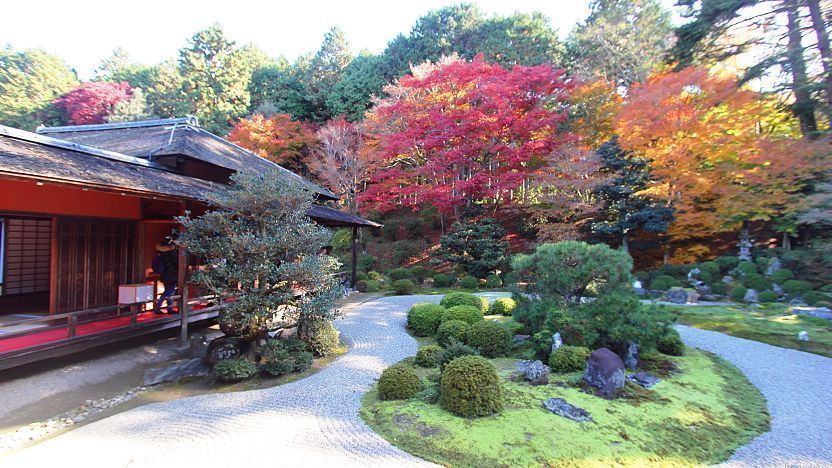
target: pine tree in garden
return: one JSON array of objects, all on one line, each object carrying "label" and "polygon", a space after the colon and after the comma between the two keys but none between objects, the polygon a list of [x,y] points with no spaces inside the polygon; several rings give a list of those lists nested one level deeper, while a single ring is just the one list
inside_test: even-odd
[{"label": "pine tree in garden", "polygon": [[507,265],[506,251],[509,243],[505,240],[507,233],[494,219],[486,218],[479,220],[458,222],[453,225],[450,232],[442,237],[438,257],[463,267],[467,273],[476,278],[482,279],[498,270],[503,270]]},{"label": "pine tree in garden", "polygon": [[193,272],[192,281],[223,298],[232,298],[218,318],[225,333],[250,339],[262,337],[273,321],[279,317],[283,320],[297,319],[299,336],[308,336],[310,327],[318,327],[321,320],[331,320],[335,315],[334,301],[340,294],[340,284],[332,274],[338,266],[333,257],[320,254],[320,249],[331,240],[328,230],[315,224],[306,213],[313,200],[313,195],[292,178],[280,170],[263,174],[240,173],[232,176],[232,183],[227,190],[209,194],[212,210],[197,218],[187,215],[178,219],[186,228],[179,240],[189,252],[204,260],[205,268]]}]

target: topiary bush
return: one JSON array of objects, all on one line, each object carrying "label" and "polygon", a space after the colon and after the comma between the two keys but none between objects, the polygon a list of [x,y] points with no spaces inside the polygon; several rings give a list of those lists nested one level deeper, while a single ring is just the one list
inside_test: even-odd
[{"label": "topiary bush", "polygon": [[711,293],[719,295],[727,295],[728,288],[726,284],[720,281],[710,283]]},{"label": "topiary bush", "polygon": [[441,322],[443,322],[454,320],[460,320],[470,324],[473,324],[483,320],[482,314],[477,308],[467,305],[459,305],[446,309],[442,317]]},{"label": "topiary bush", "polygon": [[771,275],[771,280],[775,283],[782,285],[785,282],[789,280],[794,278],[794,274],[791,270],[787,269],[780,269],[776,271]]},{"label": "topiary bush", "polygon": [[773,291],[767,290],[762,292],[758,296],[758,300],[762,303],[769,303],[776,302],[778,298],[778,294]]},{"label": "topiary bush", "polygon": [[743,261],[738,264],[737,269],[740,272],[745,275],[753,274],[758,272],[757,265],[752,262],[748,261]]},{"label": "topiary bush", "polygon": [[812,289],[811,285],[808,281],[792,279],[784,282],[781,286],[786,293],[793,296],[799,296],[808,292]]},{"label": "topiary bush", "polygon": [[407,295],[412,294],[415,290],[415,286],[412,280],[408,279],[401,279],[393,282],[391,286],[396,293],[402,295]]},{"label": "topiary bush", "polygon": [[461,320],[452,320],[441,323],[436,334],[436,339],[439,344],[444,347],[450,345],[454,339],[455,340],[464,343],[467,338],[468,332],[470,328],[470,324]]},{"label": "topiary bush", "polygon": [[821,302],[830,300],[830,295],[826,293],[818,291],[808,291],[802,295],[802,299],[809,305],[814,306]]},{"label": "topiary bush", "polygon": [[239,359],[233,359],[223,360],[216,364],[213,369],[214,376],[220,381],[229,382],[234,382],[249,378],[257,374],[258,370],[257,366],[252,362],[246,359],[241,358]]},{"label": "topiary bush", "polygon": [[415,266],[410,269],[411,276],[417,283],[422,284],[430,275],[431,271],[425,267],[419,266]]},{"label": "topiary bush", "polygon": [[446,366],[441,378],[441,393],[440,402],[443,408],[459,416],[471,418],[490,415],[501,411],[503,407],[503,398],[502,389],[496,367],[487,359],[477,356],[465,356],[454,359]]},{"label": "topiary bush", "polygon": [[379,281],[381,278],[381,274],[375,271],[369,271],[367,274],[369,280],[375,281]]},{"label": "topiary bush", "polygon": [[473,294],[464,292],[452,292],[445,295],[439,303],[445,307],[448,308],[460,305],[469,305],[478,308],[483,314],[489,310],[488,302],[486,298],[477,296]]},{"label": "topiary bush", "polygon": [[702,272],[708,272],[713,278],[719,275],[721,270],[720,266],[717,262],[713,261],[706,261],[699,264],[698,267]]},{"label": "topiary bush", "polygon": [[716,257],[715,261],[720,267],[722,271],[726,271],[734,268],[738,266],[739,262],[739,258],[736,256],[721,256],[717,258]]},{"label": "topiary bush", "polygon": [[479,354],[475,349],[457,340],[452,340],[443,350],[438,360],[438,364],[441,372],[443,371],[445,366],[450,362],[455,359],[462,356],[478,356]]},{"label": "topiary bush", "polygon": [[305,343],[299,340],[281,340],[273,339],[268,341],[261,351],[261,367],[264,372],[274,376],[278,376],[293,372],[301,372],[310,368],[313,361],[313,354],[307,351]]},{"label": "topiary bush", "polygon": [[586,363],[590,354],[589,348],[578,346],[565,346],[560,347],[553,353],[549,356],[549,366],[553,372],[562,373],[581,371],[586,368]]},{"label": "topiary bush", "polygon": [[678,332],[674,329],[670,329],[666,335],[659,339],[656,348],[659,352],[669,355],[676,356],[683,356],[685,351],[685,346]]},{"label": "topiary bush", "polygon": [[422,390],[423,384],[421,380],[414,370],[403,364],[396,364],[389,367],[382,372],[377,385],[379,399],[384,400],[396,400],[412,398]]},{"label": "topiary bush", "polygon": [[435,334],[441,322],[446,309],[440,305],[431,303],[421,303],[413,305],[408,313],[408,327],[418,336],[431,336]]},{"label": "topiary bush", "polygon": [[509,331],[498,323],[489,321],[481,321],[471,325],[468,333],[466,343],[470,346],[475,349],[483,356],[493,358],[503,356],[507,354],[511,346],[511,341],[512,337]]},{"label": "topiary bush", "polygon": [[495,274],[491,274],[486,278],[486,282],[485,286],[488,288],[498,288],[503,286],[503,282],[501,278],[497,275]]},{"label": "topiary bush", "polygon": [[737,302],[743,301],[747,292],[747,288],[741,285],[736,285],[732,287],[730,295],[731,299]]},{"label": "topiary bush", "polygon": [[439,364],[439,360],[444,350],[439,345],[427,345],[420,348],[417,352],[415,358],[415,363],[421,367],[430,368],[435,367]]},{"label": "topiary bush", "polygon": [[753,289],[757,291],[763,291],[770,288],[772,283],[769,279],[758,273],[752,273],[746,275],[742,282],[744,286],[750,289]]},{"label": "topiary bush", "polygon": [[516,307],[516,303],[513,298],[507,297],[503,297],[495,299],[491,306],[491,314],[498,315],[511,316],[513,311]]},{"label": "topiary bush", "polygon": [[301,337],[310,351],[319,356],[327,356],[335,353],[338,349],[340,343],[339,338],[340,334],[331,321],[316,319],[309,321],[307,330]]},{"label": "topiary bush", "polygon": [[412,278],[410,270],[403,268],[396,268],[389,271],[388,274],[391,280],[395,281],[403,279],[410,279]]},{"label": "topiary bush", "polygon": [[369,292],[369,280],[358,280],[356,283],[356,289],[360,292]]},{"label": "topiary bush", "polygon": [[464,276],[460,281],[460,287],[464,289],[473,290],[478,289],[479,285],[479,281],[475,278],[471,276]]},{"label": "topiary bush", "polygon": [[440,273],[433,276],[433,282],[435,287],[447,287],[452,285],[454,280],[450,276]]},{"label": "topiary bush", "polygon": [[659,275],[651,282],[650,289],[666,291],[674,287],[680,287],[680,282],[675,278],[671,276],[667,275]]}]

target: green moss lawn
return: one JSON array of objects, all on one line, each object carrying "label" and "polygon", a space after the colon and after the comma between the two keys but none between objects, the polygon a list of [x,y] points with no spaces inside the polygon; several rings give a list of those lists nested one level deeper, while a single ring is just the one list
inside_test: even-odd
[{"label": "green moss lawn", "polygon": [[[726,460],[734,450],[769,429],[769,421],[763,397],[737,369],[718,357],[689,348],[687,356],[668,358],[679,370],[649,391],[628,383],[625,398],[610,401],[582,392],[576,384],[582,373],[553,375],[549,385],[537,387],[504,379],[506,406],[502,414],[471,420],[457,417],[417,398],[404,401],[379,401],[374,390],[365,396],[361,412],[362,417],[373,429],[399,448],[430,461],[451,466],[645,466],[649,465],[678,466],[709,464]],[[550,413],[541,407],[542,399],[560,397],[589,411],[596,422],[580,424]],[[493,361],[499,367],[504,378],[513,370],[515,359],[498,359]],[[416,368],[425,377],[439,371]]]},{"label": "green moss lawn", "polygon": [[[832,321],[810,316],[790,313],[788,305],[773,303],[752,307],[745,305],[717,306],[668,306],[678,317],[680,323],[707,330],[716,331],[781,347],[795,349],[825,356],[832,357]],[[798,333],[804,330],[809,333],[810,341],[802,342],[798,340]]]}]

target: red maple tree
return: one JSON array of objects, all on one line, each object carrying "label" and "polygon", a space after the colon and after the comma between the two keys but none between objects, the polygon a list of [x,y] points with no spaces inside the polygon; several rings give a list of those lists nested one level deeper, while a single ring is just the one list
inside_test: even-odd
[{"label": "red maple tree", "polygon": [[112,112],[115,105],[122,101],[132,98],[133,90],[129,84],[125,82],[116,83],[100,81],[102,82],[85,82],[61,97],[53,101],[54,105],[66,112],[70,124],[80,125],[104,123],[107,116]]}]

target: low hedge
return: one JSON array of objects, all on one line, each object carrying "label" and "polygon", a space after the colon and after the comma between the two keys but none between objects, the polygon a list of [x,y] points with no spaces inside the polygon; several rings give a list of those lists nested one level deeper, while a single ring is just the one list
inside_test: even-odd
[{"label": "low hedge", "polygon": [[468,418],[486,416],[502,411],[503,406],[503,395],[502,388],[496,367],[487,359],[477,356],[464,356],[453,360],[446,366],[441,379],[441,393],[440,402],[443,408],[456,415]]},{"label": "low hedge", "polygon": [[783,289],[787,294],[795,296],[799,296],[804,294],[808,292],[812,289],[812,285],[808,281],[792,279],[785,282],[781,285]]},{"label": "low hedge", "polygon": [[590,351],[587,347],[565,345],[560,347],[552,353],[549,358],[549,367],[554,372],[563,373],[580,371],[586,369],[586,363],[590,355]]},{"label": "low hedge", "polygon": [[415,290],[415,285],[412,280],[408,279],[400,279],[393,282],[391,286],[396,293],[402,295],[407,295],[412,294]]},{"label": "low hedge", "polygon": [[413,305],[408,313],[408,326],[418,336],[431,336],[435,334],[441,322],[446,309],[440,305],[431,303],[421,303]]},{"label": "low hedge", "polygon": [[433,278],[433,282],[435,287],[447,287],[452,285],[454,281],[452,277],[441,273],[438,273]]},{"label": "low hedge", "polygon": [[745,295],[748,289],[741,285],[734,285],[731,290],[730,296],[734,301],[739,302],[744,301]]},{"label": "low hedge", "polygon": [[448,308],[460,305],[468,305],[476,307],[484,314],[488,311],[489,307],[488,300],[483,297],[477,296],[473,294],[464,292],[452,292],[445,295],[441,300],[440,304]]},{"label": "low hedge", "polygon": [[802,299],[808,304],[814,306],[821,302],[829,301],[831,295],[827,293],[818,291],[808,291],[802,295]]},{"label": "low hedge", "polygon": [[473,324],[483,320],[483,315],[477,308],[467,305],[458,305],[446,309],[442,317],[441,322],[443,322],[454,320],[460,320],[470,324]]},{"label": "low hedge", "polygon": [[460,287],[464,289],[473,290],[478,289],[479,285],[479,280],[471,276],[464,276],[460,281]]},{"label": "low hedge", "polygon": [[511,341],[512,337],[509,331],[498,323],[489,321],[480,321],[472,325],[468,331],[466,343],[470,346],[475,349],[483,356],[494,358],[506,355],[511,347]]},{"label": "low hedge", "polygon": [[252,362],[246,359],[241,358],[235,359],[222,360],[214,366],[213,371],[214,375],[218,380],[226,382],[234,382],[249,378],[257,374],[258,370],[257,366]]},{"label": "low hedge", "polygon": [[762,303],[769,303],[776,302],[778,298],[778,294],[773,291],[767,290],[762,292],[758,296],[758,300]]},{"label": "low hedge", "polygon": [[660,275],[654,279],[651,283],[650,288],[654,290],[660,290],[665,291],[670,289],[674,287],[679,287],[680,283],[677,279],[671,276],[667,275]]},{"label": "low hedge", "polygon": [[261,351],[261,367],[264,372],[273,376],[278,376],[294,372],[301,372],[310,368],[313,361],[313,354],[306,349],[306,344],[299,340],[281,340],[273,339],[268,341]]},{"label": "low hedge", "polygon": [[396,400],[412,398],[422,390],[423,386],[422,381],[414,370],[402,364],[396,364],[389,367],[382,372],[377,385],[379,399],[384,400]]},{"label": "low hedge", "polygon": [[775,271],[771,276],[772,281],[776,283],[781,285],[787,281],[793,279],[795,276],[791,270],[787,269],[780,269]]},{"label": "low hedge", "polygon": [[469,323],[461,320],[451,320],[449,321],[444,321],[439,327],[436,334],[436,341],[442,346],[447,346],[451,344],[453,339],[454,340],[465,343],[470,327]]}]

